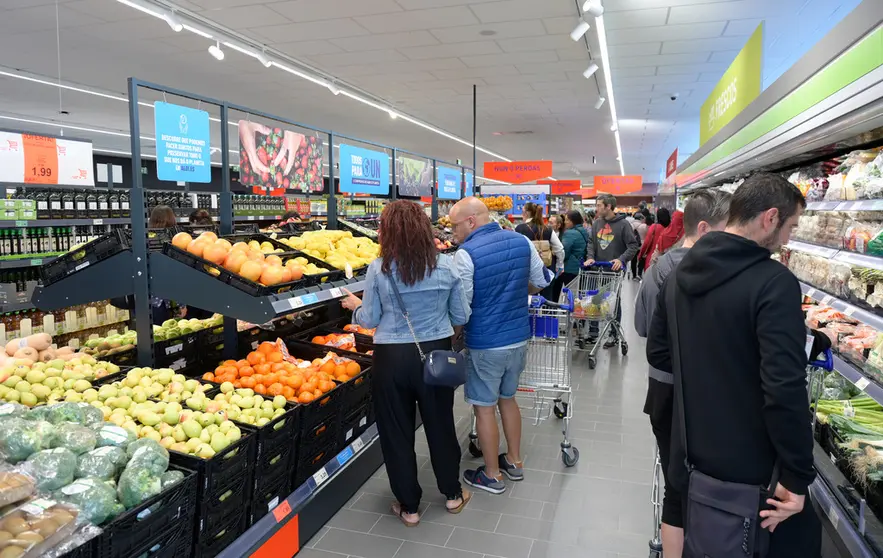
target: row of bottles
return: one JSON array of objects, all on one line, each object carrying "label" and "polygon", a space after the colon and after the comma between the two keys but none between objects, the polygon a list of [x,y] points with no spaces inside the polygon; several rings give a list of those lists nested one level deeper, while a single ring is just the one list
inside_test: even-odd
[{"label": "row of bottles", "polygon": [[50,312],[42,311],[37,309],[0,314],[0,343],[4,344],[10,339],[44,332],[53,335],[68,334],[81,331],[104,327],[112,327],[130,319],[129,311],[115,308],[106,300],[74,306]]},{"label": "row of bottles", "polygon": [[91,189],[87,190],[63,189],[27,189],[19,188],[15,195],[15,199],[26,199],[35,201],[37,219],[85,219],[124,218],[130,216],[130,199],[128,190],[105,190]]},{"label": "row of bottles", "polygon": [[102,231],[92,231],[89,226],[71,226],[67,227],[41,227],[0,229],[0,259],[12,259],[33,256],[64,253],[72,249],[75,245],[82,244],[98,236]]},{"label": "row of bottles", "polygon": [[12,292],[12,287],[14,284],[14,291],[20,293],[24,293],[28,291],[28,282],[35,282],[39,280],[39,273],[37,268],[20,269],[4,271],[0,271],[0,285],[6,288],[7,292]]},{"label": "row of bottles", "polygon": [[192,211],[196,209],[204,209],[214,216],[218,215],[218,194],[202,193],[192,193],[164,191],[146,191],[145,198],[148,214],[154,208],[161,205],[167,206],[173,209],[178,216],[183,217],[189,216]]},{"label": "row of bottles", "polygon": [[234,215],[258,215],[281,216],[286,212],[285,198],[280,196],[265,196],[249,194],[244,195],[238,194],[233,196],[233,211]]}]

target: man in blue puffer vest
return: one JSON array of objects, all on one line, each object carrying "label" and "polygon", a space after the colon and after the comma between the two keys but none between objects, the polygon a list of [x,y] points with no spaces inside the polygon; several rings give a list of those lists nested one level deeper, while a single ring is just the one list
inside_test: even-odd
[{"label": "man in blue puffer vest", "polygon": [[[504,493],[503,473],[515,482],[524,478],[523,464],[520,452],[521,434],[521,415],[515,397],[520,375],[525,368],[527,341],[531,334],[527,302],[527,295],[537,293],[551,282],[551,274],[545,267],[540,256],[528,238],[513,231],[503,230],[497,222],[491,222],[487,207],[479,198],[467,197],[453,206],[450,215],[454,236],[460,247],[455,256],[455,263],[471,307],[471,317],[465,328],[468,374],[465,389],[466,401],[474,406],[479,440],[486,465],[464,472],[464,481],[471,486],[495,494]],[[499,454],[499,435],[495,407],[499,407],[508,452]]]}]

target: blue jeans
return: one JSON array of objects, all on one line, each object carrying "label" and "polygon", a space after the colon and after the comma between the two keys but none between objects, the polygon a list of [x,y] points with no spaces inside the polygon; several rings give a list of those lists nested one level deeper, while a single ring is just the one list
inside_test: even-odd
[{"label": "blue jeans", "polygon": [[527,348],[526,344],[516,348],[497,350],[481,350],[467,349],[466,353],[467,361],[467,380],[465,386],[465,398],[467,403],[479,406],[495,406],[500,398],[508,399],[514,397],[517,391],[520,376],[526,366]]}]

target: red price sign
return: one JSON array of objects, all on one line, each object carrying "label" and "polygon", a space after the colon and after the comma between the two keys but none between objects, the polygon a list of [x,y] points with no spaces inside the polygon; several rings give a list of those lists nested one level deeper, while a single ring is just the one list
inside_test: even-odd
[{"label": "red price sign", "polygon": [[277,522],[280,522],[291,513],[292,510],[287,500],[283,500],[280,504],[273,509],[272,512]]},{"label": "red price sign", "polygon": [[25,171],[24,182],[30,184],[58,184],[58,156],[55,138],[26,134],[22,134],[23,139],[25,163]]}]

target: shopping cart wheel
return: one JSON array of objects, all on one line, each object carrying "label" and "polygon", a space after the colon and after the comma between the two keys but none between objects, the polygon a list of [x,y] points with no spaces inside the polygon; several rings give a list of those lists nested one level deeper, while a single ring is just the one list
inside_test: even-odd
[{"label": "shopping cart wheel", "polygon": [[555,403],[554,412],[555,416],[559,419],[563,419],[567,416],[568,408],[568,403],[566,402]]},{"label": "shopping cart wheel", "polygon": [[472,456],[477,458],[482,456],[483,454],[477,442],[475,441],[470,441],[468,449]]},{"label": "shopping cart wheel", "polygon": [[621,340],[621,352],[623,356],[627,355],[628,353],[628,346],[627,342],[623,340],[622,342]]},{"label": "shopping cart wheel", "polygon": [[565,466],[569,468],[574,466],[578,462],[579,458],[579,450],[575,447],[572,446],[568,448],[562,448],[562,460]]},{"label": "shopping cart wheel", "polygon": [[649,556],[649,558],[663,558],[663,555],[661,550],[651,550]]},{"label": "shopping cart wheel", "polygon": [[596,366],[596,358],[593,356],[589,356],[588,361],[588,363],[589,369],[594,370]]}]

